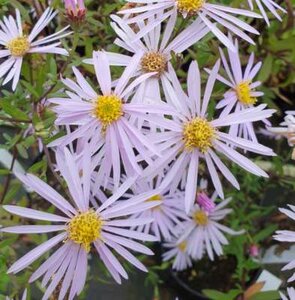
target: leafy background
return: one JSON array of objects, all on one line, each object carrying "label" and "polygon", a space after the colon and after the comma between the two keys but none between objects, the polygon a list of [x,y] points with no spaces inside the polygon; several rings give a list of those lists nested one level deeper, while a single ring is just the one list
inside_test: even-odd
[{"label": "leafy background", "polygon": [[[205,259],[195,264],[193,269],[176,275],[171,273],[171,263],[161,263],[161,245],[151,245],[157,255],[152,258],[141,257],[150,270],[148,275],[138,273],[128,267],[131,279],[120,286],[116,285],[105,271],[97,256],[93,256],[90,262],[89,280],[80,299],[173,299],[177,296],[181,299],[197,298],[186,291],[182,284],[187,284],[192,290],[203,291],[211,299],[230,300],[245,292],[250,286],[256,291],[248,300],[264,300],[279,299],[277,293],[258,293],[259,287],[253,285],[253,281],[261,269],[268,269],[285,281],[287,275],[280,272],[280,266],[263,266],[249,256],[249,247],[254,244],[260,247],[261,253],[275,243],[271,237],[277,228],[294,229],[294,225],[277,212],[277,208],[294,202],[295,171],[294,164],[290,159],[291,150],[285,140],[270,139],[260,135],[261,140],[276,151],[279,156],[272,158],[255,158],[256,162],[271,174],[268,180],[258,179],[234,166],[230,166],[241,184],[241,191],[234,190],[225,183],[226,195],[233,197],[232,206],[234,213],[225,220],[226,224],[236,229],[242,228],[246,229],[246,234],[231,238],[223,256],[213,263]],[[62,192],[61,186],[65,186],[54,172],[54,157],[46,145],[64,132],[57,133],[54,124],[55,115],[44,104],[45,97],[59,96],[62,88],[60,76],[72,78],[71,66],[78,66],[89,79],[93,79],[94,73],[92,67],[82,64],[82,58],[90,57],[93,50],[105,49],[117,52],[121,51],[113,42],[115,35],[110,25],[110,14],[116,12],[124,5],[124,1],[106,0],[90,0],[85,2],[88,9],[86,20],[62,45],[70,51],[70,58],[36,55],[30,56],[25,60],[21,82],[13,94],[7,86],[0,89],[0,147],[10,152],[13,157],[12,164],[8,168],[0,165],[0,204],[13,204],[52,211],[50,207],[35,194],[28,193],[14,177],[11,171],[18,160],[27,171],[35,174]],[[294,100],[295,37],[293,12],[295,1],[287,0],[278,2],[289,11],[284,17],[282,23],[270,16],[271,26],[267,27],[263,20],[251,20],[251,24],[261,32],[260,37],[254,37],[257,43],[255,47],[241,42],[241,60],[245,65],[251,52],[255,53],[256,59],[264,62],[258,78],[263,84],[262,90],[265,94],[261,101],[278,110],[272,121],[276,125],[282,120],[283,111],[294,108]],[[41,299],[42,289],[40,282],[28,286],[27,281],[40,260],[16,276],[6,274],[7,269],[13,262],[27,251],[48,238],[44,234],[34,235],[0,235],[0,299],[10,296],[18,300],[24,288],[29,287],[29,299]],[[174,62],[179,77],[184,85],[189,62],[193,59],[197,60],[201,68],[212,67],[218,57],[218,42],[209,34],[206,38],[180,55],[175,55]],[[29,31],[34,23],[33,8],[38,17],[48,5],[47,1],[23,0],[0,0],[0,18],[18,8],[21,12],[26,30]],[[58,18],[54,20],[54,26],[48,28],[48,33],[67,24],[62,0],[52,0],[51,5],[60,11]],[[5,213],[1,208],[0,213],[0,224],[4,226],[30,222]],[[220,100],[225,90],[221,84],[216,84],[211,103],[211,112],[214,113],[214,101]],[[222,0],[217,2],[234,7],[247,8],[247,1]],[[113,68],[114,76],[119,76],[122,70],[118,68]],[[278,251],[285,249],[289,246],[281,244]],[[207,75],[203,71],[203,79],[205,83]],[[179,22],[178,27],[184,26]]]}]

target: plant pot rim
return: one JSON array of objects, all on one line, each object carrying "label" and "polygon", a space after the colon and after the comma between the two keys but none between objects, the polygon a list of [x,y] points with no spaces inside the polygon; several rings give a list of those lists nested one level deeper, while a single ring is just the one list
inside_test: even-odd
[{"label": "plant pot rim", "polygon": [[171,274],[174,280],[184,289],[191,294],[197,297],[196,300],[210,300],[206,296],[199,291],[193,289],[181,279],[179,277],[175,271],[171,271]]}]

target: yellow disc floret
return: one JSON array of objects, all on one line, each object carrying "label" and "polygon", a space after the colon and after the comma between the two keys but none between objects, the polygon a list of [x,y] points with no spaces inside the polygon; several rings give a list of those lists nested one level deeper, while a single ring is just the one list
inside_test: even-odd
[{"label": "yellow disc floret", "polygon": [[179,249],[181,252],[185,252],[185,251],[187,247],[187,243],[188,242],[185,241],[181,242],[181,243],[177,245]]},{"label": "yellow disc floret", "polygon": [[[155,195],[147,199],[146,202],[161,201],[162,201],[162,196],[160,194],[156,194],[158,195]],[[161,208],[161,202],[160,204],[150,209],[155,210],[160,210]]]},{"label": "yellow disc floret", "polygon": [[162,196],[158,194],[156,195],[155,195],[146,200],[147,202],[154,201],[161,201],[162,200]]},{"label": "yellow disc floret", "polygon": [[214,138],[216,138],[216,131],[210,124],[206,119],[203,119],[198,117],[189,122],[184,126],[183,135],[186,150],[190,151],[194,149],[194,148],[198,148],[202,153],[205,153],[212,145]]},{"label": "yellow disc floret", "polygon": [[252,105],[256,103],[257,101],[257,99],[256,98],[251,96],[251,90],[250,86],[251,82],[247,81],[243,81],[245,82],[242,82],[236,86],[236,91],[238,99],[242,104],[247,105]]},{"label": "yellow disc floret", "polygon": [[207,225],[209,220],[207,215],[204,211],[200,210],[199,210],[194,213],[193,218],[197,225],[203,226]]},{"label": "yellow disc floret", "polygon": [[95,104],[94,114],[100,121],[103,125],[104,129],[105,128],[112,123],[116,121],[123,115],[122,106],[122,102],[120,98],[118,96],[114,95],[104,95],[98,97]]},{"label": "yellow disc floret", "polygon": [[29,50],[30,48],[30,44],[28,38],[25,36],[21,36],[23,37],[18,37],[13,39],[8,42],[6,46],[7,48],[10,52],[12,56],[20,57],[25,55]]},{"label": "yellow disc floret", "polygon": [[195,15],[203,6],[205,2],[205,0],[177,0],[177,7],[179,12],[188,14],[189,15]]},{"label": "yellow disc floret", "polygon": [[87,252],[89,252],[91,247],[91,243],[100,238],[101,236],[102,225],[102,221],[94,210],[90,210],[86,212],[81,213],[72,218],[72,219],[68,224],[68,229],[67,227],[68,234],[68,238],[75,243],[82,245]]},{"label": "yellow disc floret", "polygon": [[148,73],[155,72],[159,73],[157,75],[159,76],[163,74],[167,68],[167,60],[165,55],[159,52],[148,52],[150,53],[146,53],[141,60],[141,68],[143,72]]}]

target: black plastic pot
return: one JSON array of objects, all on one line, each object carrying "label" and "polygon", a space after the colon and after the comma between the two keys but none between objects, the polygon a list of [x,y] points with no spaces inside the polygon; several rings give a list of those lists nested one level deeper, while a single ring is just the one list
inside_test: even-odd
[{"label": "black plastic pot", "polygon": [[[172,277],[178,285],[188,293],[192,295],[194,300],[208,300],[210,299],[205,296],[199,291],[193,289],[188,285],[181,279],[178,276],[176,272],[171,272],[171,275]],[[182,300],[181,298],[180,300]]]}]

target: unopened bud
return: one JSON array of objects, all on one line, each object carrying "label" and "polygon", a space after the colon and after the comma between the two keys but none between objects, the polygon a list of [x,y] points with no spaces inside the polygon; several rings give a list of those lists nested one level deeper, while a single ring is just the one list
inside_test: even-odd
[{"label": "unopened bud", "polygon": [[84,21],[86,16],[86,9],[84,4],[84,0],[64,0],[65,4],[66,13],[66,17],[71,25],[73,26],[77,26],[81,25]]}]

